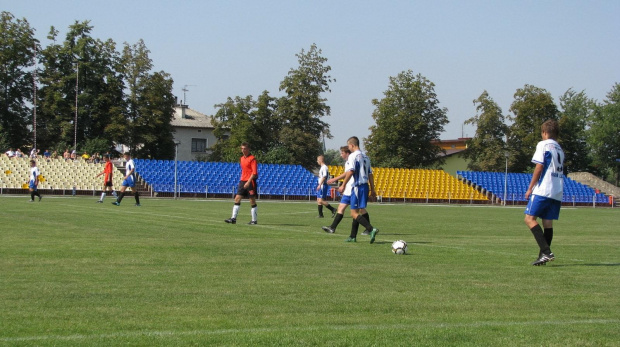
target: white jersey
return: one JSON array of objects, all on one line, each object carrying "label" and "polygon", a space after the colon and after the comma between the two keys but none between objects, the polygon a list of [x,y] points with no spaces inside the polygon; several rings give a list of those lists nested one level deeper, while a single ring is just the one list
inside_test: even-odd
[{"label": "white jersey", "polygon": [[543,170],[538,182],[533,189],[532,194],[549,198],[561,201],[563,196],[563,182],[564,178],[563,171],[564,152],[558,143],[555,140],[549,139],[538,142],[532,161],[534,163],[543,165]]},{"label": "white jersey", "polygon": [[[343,195],[348,196],[350,196],[352,191],[352,188],[354,184],[354,180],[352,179],[350,179],[345,187],[343,194]],[[349,171],[350,165],[349,161],[347,160],[344,165],[344,170],[345,172]]]},{"label": "white jersey", "polygon": [[319,169],[319,173],[318,178],[320,183],[322,177],[323,179],[324,177],[323,183],[321,186],[321,187],[326,184],[327,184],[327,181],[329,173],[327,165],[323,164],[322,163],[320,170]]},{"label": "white jersey", "polygon": [[353,185],[358,186],[368,184],[369,178],[370,173],[372,173],[369,157],[365,154],[358,150],[349,155],[348,160],[349,166],[348,171],[353,171],[353,177],[350,179],[354,181]]},{"label": "white jersey", "polygon": [[135,181],[135,174],[136,176],[135,169],[135,165],[133,159],[129,159],[126,163],[125,165],[126,169],[126,176],[130,174],[131,171],[131,175],[126,180]]},{"label": "white jersey", "polygon": [[29,181],[31,182],[35,182],[40,174],[38,167],[35,166],[30,168],[30,172]]}]

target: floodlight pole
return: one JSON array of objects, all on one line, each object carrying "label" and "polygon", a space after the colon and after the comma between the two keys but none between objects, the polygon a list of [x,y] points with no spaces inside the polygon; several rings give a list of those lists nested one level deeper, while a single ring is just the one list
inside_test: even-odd
[{"label": "floodlight pole", "polygon": [[178,147],[181,142],[180,141],[176,141],[174,142],[175,146],[175,161],[174,180],[174,198],[176,201],[177,197],[177,188],[178,176],[177,165],[178,151]]},{"label": "floodlight pole", "polygon": [[502,200],[503,206],[506,206],[507,192],[507,180],[508,166],[508,162],[509,152],[506,151],[504,154],[505,154],[505,164],[506,162],[505,169],[505,180],[503,202]]}]

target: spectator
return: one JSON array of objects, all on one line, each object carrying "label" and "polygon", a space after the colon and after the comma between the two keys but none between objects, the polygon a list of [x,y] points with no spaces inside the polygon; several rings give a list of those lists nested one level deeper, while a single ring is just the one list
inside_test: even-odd
[{"label": "spectator", "polygon": [[8,148],[10,149],[6,152],[4,153],[8,156],[7,157],[11,158],[15,157],[15,153],[12,148]]},{"label": "spectator", "polygon": [[24,156],[23,152],[18,148],[15,152],[14,156],[17,158],[23,158]]},{"label": "spectator", "polygon": [[45,159],[49,162],[50,160],[51,154],[47,148],[46,150],[45,150],[43,155]]},{"label": "spectator", "polygon": [[71,159],[71,155],[68,149],[67,148],[63,154],[63,159],[66,161]]},{"label": "spectator", "polygon": [[75,149],[73,150],[72,151],[70,155],[70,159],[74,161],[77,159],[77,154]]},{"label": "spectator", "polygon": [[40,153],[40,150],[38,149],[33,148],[30,153],[30,157],[31,159],[35,159],[37,158],[39,153]]}]

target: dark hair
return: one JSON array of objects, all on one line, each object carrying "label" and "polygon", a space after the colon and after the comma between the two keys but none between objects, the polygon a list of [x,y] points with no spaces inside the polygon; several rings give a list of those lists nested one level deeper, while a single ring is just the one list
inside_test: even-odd
[{"label": "dark hair", "polygon": [[349,148],[347,147],[349,146],[341,146],[340,149],[341,152],[345,152],[346,153],[351,154],[351,152]]},{"label": "dark hair", "polygon": [[249,143],[247,142],[242,142],[241,146],[243,147],[247,147],[248,149],[251,148]]},{"label": "dark hair", "polygon": [[349,138],[347,142],[349,144],[356,145],[354,146],[359,147],[359,141],[358,137],[354,136],[353,136]]},{"label": "dark hair", "polygon": [[557,121],[553,120],[548,120],[543,123],[541,127],[541,131],[547,133],[549,137],[549,138],[553,139],[557,139],[557,138],[559,134],[559,125]]}]

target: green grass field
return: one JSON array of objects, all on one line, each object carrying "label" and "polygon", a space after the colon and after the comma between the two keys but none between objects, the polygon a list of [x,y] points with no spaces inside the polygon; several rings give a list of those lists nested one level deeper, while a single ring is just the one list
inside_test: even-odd
[{"label": "green grass field", "polygon": [[[45,197],[41,203],[28,203],[29,196],[0,197],[0,345],[21,346],[155,346],[213,345],[264,346],[619,346],[620,338],[620,209],[564,208],[556,225],[552,248],[557,260],[539,268],[529,265],[539,253],[534,239],[523,223],[523,208],[373,204],[369,208],[372,223],[381,230],[374,245],[368,243],[368,236],[358,236],[357,244],[344,243],[352,223],[348,213],[335,234],[327,234],[319,228],[332,220],[316,218],[316,203],[259,201],[259,225],[248,226],[250,203],[243,201],[237,226],[225,224],[233,206],[232,200],[193,200],[143,199],[141,208],[133,206],[133,198],[127,196],[120,207],[113,206],[109,197],[105,204],[95,204],[96,197]],[[398,238],[408,241],[410,255],[392,255],[390,243]]]}]

